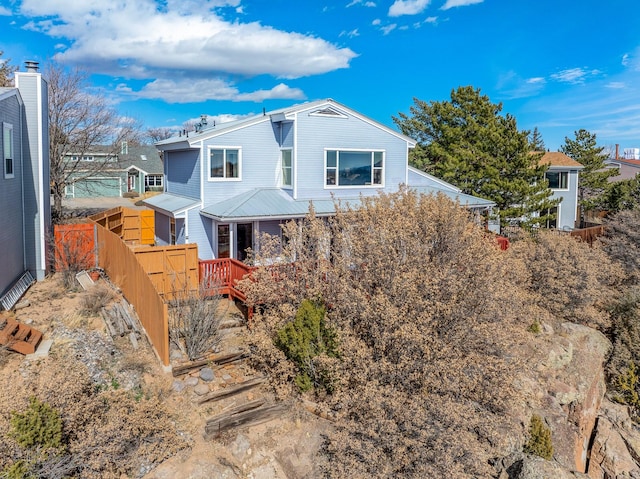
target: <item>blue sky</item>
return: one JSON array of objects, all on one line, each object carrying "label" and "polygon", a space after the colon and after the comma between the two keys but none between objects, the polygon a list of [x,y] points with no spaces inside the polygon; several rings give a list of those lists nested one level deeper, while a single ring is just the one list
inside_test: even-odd
[{"label": "blue sky", "polygon": [[45,64],[51,59],[90,72],[92,86],[109,97],[122,115],[138,119],[147,127],[177,127],[204,114],[217,121],[323,98],[334,99],[382,123],[393,127],[392,116],[408,111],[414,97],[427,101],[449,100],[452,89],[468,84],[480,89],[495,103],[503,102],[503,112],[514,115],[521,130],[538,127],[548,148],[555,150],[580,127],[596,134],[599,146],[640,147],[640,5],[637,0],[583,0],[579,2],[551,0],[294,0],[0,0],[0,49],[13,65],[22,66],[27,59]]}]

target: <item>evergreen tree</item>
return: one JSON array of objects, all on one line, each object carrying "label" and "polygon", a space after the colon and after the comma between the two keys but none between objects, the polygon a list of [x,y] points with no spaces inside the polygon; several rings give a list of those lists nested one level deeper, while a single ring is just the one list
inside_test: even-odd
[{"label": "evergreen tree", "polygon": [[538,164],[542,154],[531,154],[527,131],[519,131],[512,115],[501,116],[502,104],[492,104],[488,97],[480,94],[480,90],[467,85],[451,92],[451,101],[427,102],[415,99],[409,115],[401,113],[393,119],[403,133],[417,140],[418,144],[409,158],[412,165],[450,182],[460,188],[464,193],[477,195],[494,201],[500,210],[500,219],[503,226],[511,220],[524,220],[525,225],[542,224],[549,218],[545,215],[537,217],[538,212],[547,211],[558,203],[550,198],[552,193],[544,179],[544,174],[548,166]]},{"label": "evergreen tree", "polygon": [[581,215],[581,220],[584,220],[584,213],[593,209],[603,207],[607,199],[608,191],[611,185],[607,179],[618,174],[617,170],[606,168],[605,161],[608,157],[604,147],[597,147],[596,135],[582,129],[574,132],[576,139],[565,138],[565,143],[559,150],[584,166],[584,170],[580,171],[578,193]]},{"label": "evergreen tree", "polygon": [[537,127],[534,127],[534,129],[529,136],[530,150],[536,152],[542,152],[546,151],[546,147],[543,140],[541,135]]}]

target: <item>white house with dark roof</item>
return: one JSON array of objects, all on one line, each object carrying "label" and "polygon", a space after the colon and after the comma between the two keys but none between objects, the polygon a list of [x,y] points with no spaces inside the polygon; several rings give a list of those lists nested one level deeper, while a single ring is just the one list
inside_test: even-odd
[{"label": "white house with dark roof", "polygon": [[0,243],[3,249],[0,259],[0,308],[10,308],[32,281],[44,279],[47,269],[47,241],[50,230],[49,146],[48,123],[48,99],[47,84],[38,71],[38,63],[27,61],[27,71],[14,73],[15,88],[0,88],[0,153],[2,157],[2,170],[0,174]]},{"label": "white house with dark roof", "polygon": [[165,193],[145,200],[145,204],[155,210],[156,244],[198,243],[200,259],[226,258],[244,259],[246,249],[255,245],[256,238],[263,232],[279,236],[281,222],[306,216],[311,202],[317,215],[328,216],[335,214],[335,200],[357,206],[361,197],[397,191],[404,184],[424,194],[442,193],[471,209],[482,211],[492,208],[494,203],[485,199],[463,194],[454,186],[408,166],[408,151],[417,144],[414,140],[331,99],[327,99],[293,106],[234,122],[211,125],[195,133],[187,133],[156,143],[164,157]]}]

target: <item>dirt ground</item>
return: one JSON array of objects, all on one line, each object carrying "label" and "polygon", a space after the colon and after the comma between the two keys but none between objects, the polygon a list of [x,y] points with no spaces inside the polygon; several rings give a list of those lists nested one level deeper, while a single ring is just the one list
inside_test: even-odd
[{"label": "dirt ground", "polygon": [[[224,389],[257,375],[245,362],[214,368],[214,380],[203,381],[198,370],[188,375],[176,378],[163,368],[146,339],[142,336],[136,351],[127,336],[111,338],[101,317],[97,315],[88,317],[80,313],[81,297],[86,294],[79,286],[78,291],[68,292],[63,289],[60,280],[54,275],[32,286],[21,300],[24,306],[13,313],[17,320],[31,325],[44,333],[44,338],[54,340],[49,354],[65,353],[69,359],[82,361],[86,366],[92,379],[98,384],[116,378],[124,388],[141,388],[163,397],[163,402],[175,416],[178,433],[185,436],[192,446],[148,471],[143,471],[137,477],[148,479],[184,478],[189,479],[220,478],[289,479],[318,477],[318,452],[322,444],[322,434],[330,426],[328,422],[307,412],[296,403],[284,404],[284,410],[278,418],[252,427],[241,427],[225,433],[217,439],[210,440],[204,439],[204,429],[207,419],[248,401],[263,397],[269,402],[273,401],[267,382],[259,387],[217,402],[198,405],[197,401],[203,393]],[[19,371],[29,368],[44,374],[47,361],[37,361],[11,352],[0,367],[3,373]],[[242,349],[246,327],[237,327],[226,330],[218,354]],[[0,388],[10,388],[6,381],[10,377],[15,381],[16,374],[0,374]],[[237,319],[239,312],[225,300],[229,317]],[[130,368],[126,365],[135,361],[144,362],[145,368]],[[179,353],[173,352],[172,364],[180,364]],[[64,378],[59,378],[60,386],[64,388]],[[110,286],[108,279],[98,280]]]}]

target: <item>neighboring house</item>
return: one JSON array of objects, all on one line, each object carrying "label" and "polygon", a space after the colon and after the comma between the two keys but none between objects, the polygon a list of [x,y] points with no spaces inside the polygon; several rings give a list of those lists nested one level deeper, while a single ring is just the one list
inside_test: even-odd
[{"label": "neighboring house", "polygon": [[424,193],[442,193],[475,210],[488,210],[494,206],[493,202],[463,194],[451,185],[408,166],[408,151],[415,146],[415,141],[335,101],[328,99],[285,108],[242,120],[219,125],[159,142],[155,145],[163,153],[165,174],[165,193],[145,200],[145,204],[155,210],[156,240],[158,245],[169,244],[198,243],[200,259],[229,257],[244,260],[247,247],[256,249],[259,233],[281,234],[280,224],[289,220],[305,217],[312,202],[317,216],[335,215],[334,199],[357,206],[361,195],[369,196],[398,190],[402,183]]},{"label": "neighboring house", "polygon": [[567,230],[573,229],[577,227],[580,219],[578,207],[578,192],[579,172],[584,168],[581,164],[560,152],[546,152],[540,160],[540,164],[548,164],[549,167],[545,175],[549,183],[549,188],[553,191],[552,199],[562,199],[557,207],[553,208],[550,212],[556,214],[556,219],[547,223],[546,227]]},{"label": "neighboring house", "polygon": [[[78,173],[72,176],[72,181],[65,188],[65,194],[66,198],[95,197],[119,197],[128,192],[136,192],[140,194],[150,191],[162,191],[164,182],[163,165],[158,150],[152,145],[132,146],[123,141],[118,151],[114,151],[112,147],[98,146],[85,153],[81,158],[71,155],[66,160],[70,162],[78,162]],[[74,177],[79,179],[73,181]]]},{"label": "neighboring house", "polygon": [[628,159],[619,157],[616,159],[609,159],[604,161],[608,168],[614,168],[618,170],[618,175],[607,178],[609,182],[614,182],[631,179],[635,178],[638,173],[640,173],[640,160],[636,159]]},{"label": "neighboring house", "polygon": [[[27,71],[14,73],[15,88],[0,88],[0,151],[2,155],[2,170],[0,174],[0,242],[3,251],[0,255],[0,300],[16,294],[16,290],[25,289],[33,279],[44,279],[47,267],[47,241],[51,223],[50,215],[49,165],[48,108],[47,84],[38,71],[38,63],[27,62]],[[3,300],[0,307],[10,307]]]}]

